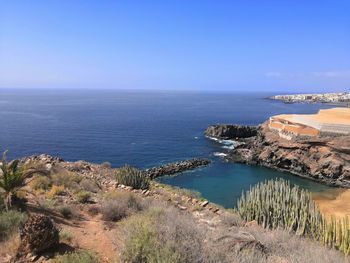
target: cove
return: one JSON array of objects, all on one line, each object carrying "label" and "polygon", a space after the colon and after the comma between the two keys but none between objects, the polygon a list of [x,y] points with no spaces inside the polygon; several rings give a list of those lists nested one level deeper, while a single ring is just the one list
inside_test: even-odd
[{"label": "cove", "polygon": [[236,204],[238,199],[241,195],[242,191],[247,191],[250,187],[260,182],[271,179],[282,178],[305,189],[317,194],[331,192],[334,188],[306,179],[287,173],[276,171],[268,168],[256,166],[249,166],[244,164],[230,163],[224,161],[219,158],[213,158],[213,162],[210,166],[183,173],[176,176],[163,177],[158,179],[160,182],[174,186],[194,190],[200,192],[201,196],[209,200],[226,208],[233,208]]}]

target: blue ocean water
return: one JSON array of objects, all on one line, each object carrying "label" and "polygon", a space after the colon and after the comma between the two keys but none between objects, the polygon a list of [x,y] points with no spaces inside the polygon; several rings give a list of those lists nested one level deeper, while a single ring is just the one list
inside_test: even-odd
[{"label": "blue ocean water", "polygon": [[260,167],[253,167],[240,164],[229,164],[213,154],[225,151],[222,145],[203,137],[203,132],[208,125],[218,123],[234,123],[250,125],[259,124],[272,115],[284,113],[313,113],[330,106],[322,104],[286,104],[264,98],[274,94],[264,93],[161,92],[157,91],[65,90],[20,90],[0,89],[0,150],[9,149],[9,157],[14,158],[33,154],[46,153],[59,156],[66,160],[85,160],[98,163],[108,161],[115,167],[126,163],[143,168],[193,157],[208,157],[214,162],[208,167],[189,172],[173,177],[162,178],[163,182],[200,191],[205,198],[231,208],[237,197],[251,185],[262,180],[281,176],[314,191],[322,191],[328,189],[325,186],[303,179]]}]

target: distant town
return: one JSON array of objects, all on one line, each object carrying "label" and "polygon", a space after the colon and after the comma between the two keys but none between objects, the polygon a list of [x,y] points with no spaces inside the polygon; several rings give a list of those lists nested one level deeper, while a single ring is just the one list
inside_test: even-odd
[{"label": "distant town", "polygon": [[298,103],[302,102],[307,103],[317,103],[315,102],[324,103],[349,104],[350,102],[350,93],[348,92],[344,92],[340,93],[325,93],[315,94],[303,94],[281,95],[276,95],[269,98],[275,100],[280,100],[286,103]]}]

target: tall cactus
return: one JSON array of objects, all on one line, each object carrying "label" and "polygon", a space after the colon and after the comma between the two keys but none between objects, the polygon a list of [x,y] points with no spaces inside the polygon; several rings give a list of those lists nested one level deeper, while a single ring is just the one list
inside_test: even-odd
[{"label": "tall cactus", "polygon": [[292,185],[287,181],[281,179],[267,181],[258,184],[245,193],[243,193],[237,204],[237,210],[241,217],[247,221],[256,220],[258,224],[262,225],[263,227],[272,229],[281,228],[297,234],[301,236],[306,236],[318,241],[327,246],[338,249],[346,254],[350,254],[350,231],[348,217],[337,221],[333,216],[329,221],[323,217],[315,203],[312,199],[310,192],[299,188],[298,186]]},{"label": "tall cactus", "polygon": [[141,171],[133,167],[126,165],[125,166],[118,169],[117,168],[116,175],[116,179],[118,183],[133,187],[135,189],[148,189],[150,184],[150,179]]}]

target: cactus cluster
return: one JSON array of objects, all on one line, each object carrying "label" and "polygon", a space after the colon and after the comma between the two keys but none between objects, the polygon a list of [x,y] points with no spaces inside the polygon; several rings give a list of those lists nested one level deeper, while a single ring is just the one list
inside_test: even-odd
[{"label": "cactus cluster", "polygon": [[135,168],[128,165],[126,165],[116,170],[116,178],[117,182],[124,185],[129,186],[135,189],[148,189],[150,184],[150,179],[141,171]]},{"label": "cactus cluster", "polygon": [[350,253],[350,235],[348,218],[338,221],[334,218],[327,220],[323,217],[315,203],[312,199],[310,192],[299,188],[298,186],[292,185],[287,181],[280,179],[278,180],[271,180],[258,184],[245,193],[243,193],[237,204],[237,211],[244,220],[248,221],[255,220],[259,224],[266,228],[274,229],[279,228],[295,233],[301,236],[306,236],[318,241],[327,246],[335,248],[340,250],[346,254]]},{"label": "cactus cluster", "polygon": [[326,221],[324,221],[323,227],[322,236],[320,240],[322,244],[326,245],[326,246],[338,249],[347,255],[350,253],[350,234],[349,221],[347,217],[338,220],[334,217],[331,217],[331,219]]}]

